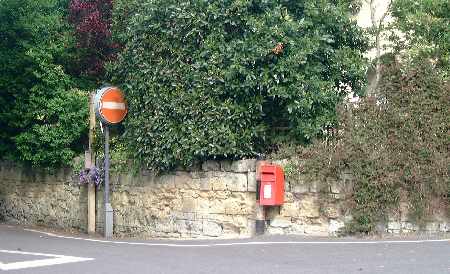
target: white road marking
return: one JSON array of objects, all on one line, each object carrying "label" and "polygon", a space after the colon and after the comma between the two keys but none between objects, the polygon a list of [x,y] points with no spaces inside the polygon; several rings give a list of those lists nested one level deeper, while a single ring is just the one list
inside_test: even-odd
[{"label": "white road marking", "polygon": [[60,264],[80,262],[94,260],[93,258],[86,258],[69,256],[52,254],[40,253],[28,252],[18,251],[4,250],[0,250],[0,253],[17,254],[22,255],[26,255],[46,257],[50,257],[50,259],[43,259],[24,261],[9,263],[4,263],[0,262],[0,270],[6,271],[9,270],[14,270],[30,268],[56,265]]},{"label": "white road marking", "polygon": [[290,245],[294,244],[299,245],[322,245],[363,244],[402,244],[421,243],[444,242],[450,242],[450,239],[424,240],[395,240],[373,241],[270,241],[240,242],[223,243],[201,244],[179,244],[157,243],[136,242],[118,241],[104,240],[84,238],[78,237],[64,236],[46,232],[30,229],[24,229],[24,230],[37,233],[43,234],[52,237],[75,240],[79,240],[93,242],[113,244],[122,244],[129,245],[150,246],[175,247],[206,247],[229,246],[259,245]]},{"label": "white road marking", "polygon": [[110,109],[125,110],[125,105],[124,103],[120,103],[112,101],[106,101],[108,102],[103,102],[101,105],[101,109]]}]

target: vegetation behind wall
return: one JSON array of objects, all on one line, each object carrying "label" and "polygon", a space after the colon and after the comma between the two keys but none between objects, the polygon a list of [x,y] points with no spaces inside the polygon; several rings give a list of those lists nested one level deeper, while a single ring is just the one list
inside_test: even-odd
[{"label": "vegetation behind wall", "polygon": [[392,61],[385,64],[381,81],[375,96],[366,97],[356,104],[340,110],[340,126],[336,132],[336,138],[328,142],[318,142],[307,148],[297,148],[288,170],[292,181],[300,174],[306,173],[314,180],[325,182],[327,178],[338,178],[345,169],[354,176],[354,182],[351,201],[353,220],[348,227],[349,232],[372,232],[378,223],[383,223],[399,209],[400,202],[407,202],[409,217],[419,223],[425,222],[427,217],[443,211],[450,213],[450,108],[450,84],[428,59],[410,65]]},{"label": "vegetation behind wall", "polygon": [[120,11],[115,19],[116,35],[124,47],[116,62],[111,65],[109,71],[114,83],[120,84],[125,90],[130,106],[129,115],[125,124],[126,136],[136,159],[153,170],[166,170],[178,165],[187,165],[207,159],[238,158],[253,156],[271,149],[278,141],[287,139],[299,143],[307,143],[315,136],[321,135],[325,127],[333,126],[336,122],[335,108],[351,89],[357,93],[361,92],[364,81],[365,64],[362,55],[367,46],[362,32],[351,19],[351,1],[144,1],[118,2],[116,8]]}]

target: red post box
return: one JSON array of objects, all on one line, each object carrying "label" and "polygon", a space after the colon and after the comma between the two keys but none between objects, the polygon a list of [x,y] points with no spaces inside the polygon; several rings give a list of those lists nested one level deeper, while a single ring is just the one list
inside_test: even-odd
[{"label": "red post box", "polygon": [[283,169],[277,165],[265,164],[260,166],[260,176],[259,203],[262,205],[271,205],[269,206],[282,205],[284,202],[284,193],[285,189],[284,174]]}]

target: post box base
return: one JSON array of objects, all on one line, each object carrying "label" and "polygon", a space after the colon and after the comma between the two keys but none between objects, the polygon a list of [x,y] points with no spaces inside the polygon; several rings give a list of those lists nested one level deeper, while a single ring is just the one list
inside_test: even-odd
[{"label": "post box base", "polygon": [[112,207],[110,203],[106,203],[105,206],[105,221],[104,234],[105,238],[111,238],[113,234],[113,211]]},{"label": "post box base", "polygon": [[255,220],[255,233],[257,236],[262,235],[264,234],[265,230],[265,220]]}]

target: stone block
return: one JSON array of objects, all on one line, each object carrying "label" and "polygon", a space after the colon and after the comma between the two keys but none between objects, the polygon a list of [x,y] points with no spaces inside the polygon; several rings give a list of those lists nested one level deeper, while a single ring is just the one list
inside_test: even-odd
[{"label": "stone block", "polygon": [[291,226],[292,224],[291,218],[281,217],[282,216],[278,216],[271,220],[270,222],[270,226],[273,227],[277,227],[286,228]]},{"label": "stone block", "polygon": [[227,176],[223,178],[226,182],[226,186],[227,190],[241,192],[246,192],[247,190],[247,175],[245,174],[228,174]]},{"label": "stone block", "polygon": [[241,173],[246,172],[251,172],[256,170],[256,159],[244,159],[246,160],[242,160],[234,161],[231,165],[231,170],[235,172]]},{"label": "stone block", "polygon": [[400,221],[405,222],[409,221],[409,217],[410,207],[409,203],[405,202],[400,202],[399,207],[399,213]]},{"label": "stone block", "polygon": [[193,184],[198,184],[200,188],[200,190],[205,191],[213,190],[212,189],[212,185],[209,178],[198,178],[193,180]]},{"label": "stone block", "polygon": [[183,198],[182,211],[185,212],[195,212],[196,206],[196,199],[190,198],[185,198],[184,200]]},{"label": "stone block", "polygon": [[199,196],[197,192],[198,191],[187,189],[189,190],[183,189],[184,190],[180,190],[178,195],[173,198],[176,199],[181,196],[183,199],[188,198],[197,198]]},{"label": "stone block", "polygon": [[162,175],[155,178],[155,183],[159,185],[163,188],[169,189],[171,188],[175,188],[175,180],[176,176],[172,174],[164,174],[166,175]]},{"label": "stone block", "polygon": [[183,201],[180,199],[174,199],[170,201],[170,207],[171,211],[182,211],[183,207]]},{"label": "stone block", "polygon": [[120,192],[122,193],[114,193],[111,198],[113,199],[113,204],[114,202],[115,207],[120,207],[127,206],[129,203],[129,198],[128,193],[124,192]]},{"label": "stone block", "polygon": [[194,221],[198,219],[198,214],[194,212],[183,212],[181,215],[181,217],[176,217],[179,218],[180,218],[191,221]]},{"label": "stone block", "polygon": [[355,177],[353,175],[350,170],[344,170],[341,174],[340,176],[341,180],[346,181],[350,181],[354,180]]},{"label": "stone block", "polygon": [[317,224],[311,225],[305,224],[304,227],[305,234],[307,234],[313,236],[328,236],[328,225],[321,225]]},{"label": "stone block", "polygon": [[403,221],[405,222],[401,222],[401,230],[404,232],[414,232],[419,230],[419,227],[416,225],[410,222],[409,222]]},{"label": "stone block", "polygon": [[210,206],[209,213],[220,214],[224,214],[225,212],[225,203],[224,205],[223,201],[217,200],[211,200],[210,202]]},{"label": "stone block", "polygon": [[213,199],[217,199],[222,200],[226,199],[230,197],[231,193],[230,191],[216,191],[212,193],[211,198]]},{"label": "stone block", "polygon": [[234,192],[228,200],[232,200],[238,202],[240,206],[241,210],[241,214],[249,214],[253,212],[254,212],[256,205],[256,201],[255,196],[247,192]]},{"label": "stone block", "polygon": [[243,214],[244,212],[239,201],[234,199],[229,199],[222,202],[225,212],[225,214],[235,215],[238,214]]},{"label": "stone block", "polygon": [[338,194],[341,193],[341,187],[338,182],[331,182],[330,185],[330,192],[334,194]]},{"label": "stone block", "polygon": [[249,221],[247,216],[239,215],[233,215],[235,216],[231,216],[231,219],[232,223],[241,228],[244,228],[248,226],[248,221]]},{"label": "stone block", "polygon": [[125,174],[121,174],[117,176],[118,179],[121,185],[125,185],[127,186],[132,185],[133,181],[133,177],[131,173],[127,173]]},{"label": "stone block", "polygon": [[221,235],[223,230],[221,225],[211,221],[203,220],[203,235],[213,237],[217,237]]},{"label": "stone block", "polygon": [[220,163],[221,168],[220,169],[221,171],[225,171],[227,172],[232,171],[232,161],[226,160],[222,161]]},{"label": "stone block", "polygon": [[344,222],[339,220],[330,219],[329,222],[328,230],[328,234],[331,236],[337,236],[338,234],[345,226]]},{"label": "stone block", "polygon": [[292,193],[301,194],[308,193],[309,191],[309,186],[305,184],[292,184],[291,182],[291,191]]},{"label": "stone block", "polygon": [[386,233],[387,232],[387,228],[386,223],[382,222],[379,222],[375,225],[374,232],[380,235],[382,235]]},{"label": "stone block", "polygon": [[196,179],[194,184],[194,180],[189,172],[185,172],[179,171],[177,172],[176,172],[174,180],[176,188],[181,189],[196,189],[196,190],[200,189],[200,185]]},{"label": "stone block", "polygon": [[311,218],[315,218],[320,216],[320,212],[319,210],[320,206],[318,201],[316,197],[310,196],[305,196],[304,198],[299,201],[300,209],[300,214],[298,215]]},{"label": "stone block", "polygon": [[205,171],[216,171],[220,170],[220,163],[216,161],[210,160],[206,160],[202,165],[202,170]]},{"label": "stone block", "polygon": [[194,172],[189,172],[191,177],[194,179],[197,179],[204,178],[204,176],[201,176],[205,173],[203,172],[196,171]]},{"label": "stone block", "polygon": [[428,222],[430,223],[426,223],[425,228],[426,231],[429,232],[439,232],[439,224],[435,222]]},{"label": "stone block", "polygon": [[203,229],[203,222],[199,220],[177,220],[175,223],[175,230],[183,235],[190,236],[192,236],[192,234],[201,234]]},{"label": "stone block", "polygon": [[286,203],[281,206],[280,216],[291,217],[295,217],[299,216],[300,211],[299,206],[297,202],[294,202],[290,203]]},{"label": "stone block", "polygon": [[289,229],[289,234],[298,235],[305,235],[305,224],[303,223],[296,222],[292,224]]},{"label": "stone block", "polygon": [[293,202],[295,201],[295,197],[293,193],[289,192],[285,192],[284,199],[285,203]]},{"label": "stone block", "polygon": [[440,223],[439,226],[439,232],[450,232],[450,223],[443,222],[445,223]]},{"label": "stone block", "polygon": [[169,220],[161,220],[160,222],[156,222],[155,224],[155,228],[154,229],[158,232],[170,233],[177,232],[178,228],[178,226],[177,224],[172,222]]},{"label": "stone block", "polygon": [[236,237],[237,236],[241,233],[241,228],[238,226],[232,223],[228,222],[224,223],[222,223],[223,234],[225,234],[228,236]]},{"label": "stone block", "polygon": [[197,198],[196,201],[196,209],[195,207],[196,212],[201,213],[209,213],[210,211],[210,203],[209,199],[201,198]]},{"label": "stone block", "polygon": [[199,192],[198,193],[199,197],[202,198],[209,198],[211,196],[210,191],[201,191]]},{"label": "stone block", "polygon": [[184,169],[185,171],[192,172],[197,172],[201,170],[201,165],[202,167],[201,163],[195,162],[197,163],[194,163],[189,166],[185,166]]},{"label": "stone block", "polygon": [[330,193],[329,195],[328,193],[328,197],[331,199],[336,200],[344,200],[346,199],[346,195],[344,193],[336,194]]},{"label": "stone block", "polygon": [[283,228],[279,227],[275,227],[269,226],[266,231],[267,234],[272,235],[284,235],[285,233]]},{"label": "stone block", "polygon": [[222,191],[227,190],[227,182],[225,178],[221,177],[213,177],[211,178],[210,179],[210,185],[211,183],[212,190],[217,191]]},{"label": "stone block", "polygon": [[388,231],[392,233],[400,233],[401,227],[401,223],[397,221],[389,221],[387,227]]},{"label": "stone block", "polygon": [[245,202],[246,198],[247,198],[247,194],[242,192],[231,192],[231,195],[229,200],[234,200],[238,202],[243,202],[241,203]]},{"label": "stone block", "polygon": [[309,186],[309,192],[314,193],[315,193],[319,192],[320,188],[318,183],[316,182],[312,182]]},{"label": "stone block", "polygon": [[249,172],[247,175],[247,191],[252,192],[256,192],[257,190],[256,172]]},{"label": "stone block", "polygon": [[339,211],[336,205],[335,205],[329,204],[331,205],[327,205],[322,209],[323,211],[325,216],[329,218],[335,219],[339,217],[340,217]]},{"label": "stone block", "polygon": [[284,168],[289,164],[289,159],[278,159],[280,160],[276,160],[272,161],[272,164],[278,165]]}]

